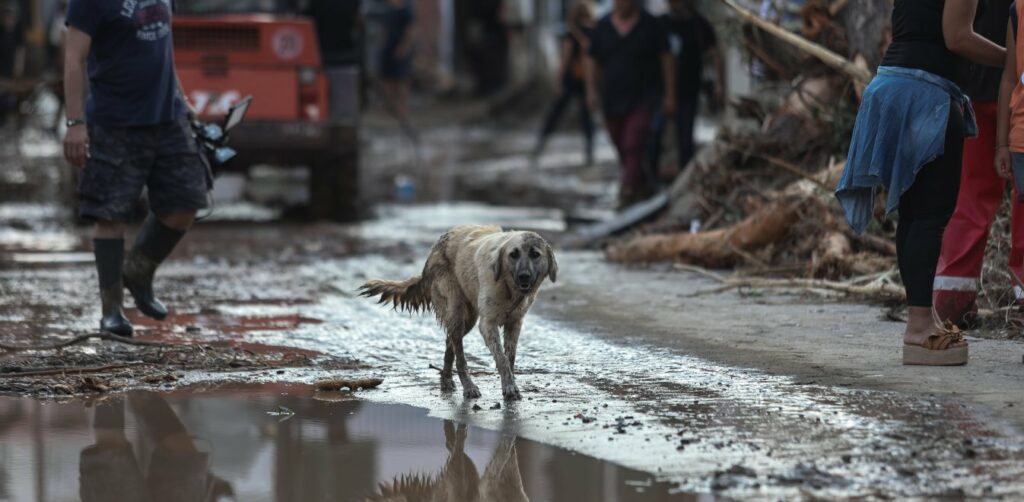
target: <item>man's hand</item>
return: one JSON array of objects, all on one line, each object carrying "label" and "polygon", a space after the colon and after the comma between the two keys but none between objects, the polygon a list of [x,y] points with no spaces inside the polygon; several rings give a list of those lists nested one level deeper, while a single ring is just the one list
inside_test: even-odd
[{"label": "man's hand", "polygon": [[996,148],[994,167],[997,173],[1003,178],[1008,180],[1012,179],[1012,157],[1008,147],[1006,146],[1001,146]]},{"label": "man's hand", "polygon": [[89,156],[89,143],[88,130],[84,124],[74,126],[68,129],[64,141],[64,155],[66,160],[75,167],[80,169],[85,167],[86,161]]}]

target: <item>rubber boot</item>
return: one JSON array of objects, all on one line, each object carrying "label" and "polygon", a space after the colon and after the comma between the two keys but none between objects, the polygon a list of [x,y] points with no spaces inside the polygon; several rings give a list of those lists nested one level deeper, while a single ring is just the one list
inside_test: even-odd
[{"label": "rubber boot", "polygon": [[94,239],[94,252],[99,280],[102,314],[100,322],[100,330],[129,338],[133,333],[133,327],[123,313],[124,288],[122,278],[122,267],[124,256],[124,239]]},{"label": "rubber boot", "polygon": [[124,270],[124,284],[131,293],[140,312],[147,316],[157,320],[166,319],[168,312],[166,308],[155,296],[153,289],[153,281],[155,273],[160,264],[168,257],[185,233],[166,226],[154,215],[150,214],[144,222],[138,233],[134,246],[125,261]]}]

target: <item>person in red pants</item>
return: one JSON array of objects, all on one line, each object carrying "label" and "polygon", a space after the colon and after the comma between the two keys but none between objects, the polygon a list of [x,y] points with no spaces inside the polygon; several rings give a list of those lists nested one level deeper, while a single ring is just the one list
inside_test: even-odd
[{"label": "person in red pants", "polygon": [[[996,145],[996,123],[998,88],[1002,69],[982,66],[970,67],[969,80],[963,90],[973,99],[978,127],[978,137],[965,142],[961,186],[955,211],[944,233],[941,255],[937,267],[933,291],[933,305],[941,321],[949,321],[963,328],[970,325],[977,312],[976,299],[986,246],[991,224],[1004,198],[1007,182],[993,168]],[[977,21],[976,32],[1001,45],[1005,43],[1010,0],[992,0]],[[1019,285],[1024,274],[1024,206],[1014,194],[1012,200],[1010,270]],[[1014,292],[1018,301],[1024,300],[1024,290],[1015,286]]]}]

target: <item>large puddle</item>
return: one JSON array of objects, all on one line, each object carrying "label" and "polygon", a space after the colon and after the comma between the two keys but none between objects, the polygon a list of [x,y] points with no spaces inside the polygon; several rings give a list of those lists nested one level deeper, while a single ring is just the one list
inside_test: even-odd
[{"label": "large puddle", "polygon": [[673,494],[668,484],[655,481],[652,476],[515,436],[429,417],[425,410],[408,406],[370,403],[337,394],[320,394],[305,386],[273,384],[183,390],[172,394],[134,393],[85,405],[80,402],[57,404],[24,399],[0,399],[0,500],[25,501],[298,501],[510,501],[531,500],[640,501],[691,500],[695,497]]}]

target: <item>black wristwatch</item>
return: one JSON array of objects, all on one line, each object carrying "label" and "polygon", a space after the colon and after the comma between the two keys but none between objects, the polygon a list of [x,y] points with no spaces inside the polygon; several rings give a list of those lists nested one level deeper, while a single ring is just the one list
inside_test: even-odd
[{"label": "black wristwatch", "polygon": [[66,128],[70,129],[71,128],[80,125],[85,125],[86,121],[82,119],[69,119],[67,120],[66,121]]}]

